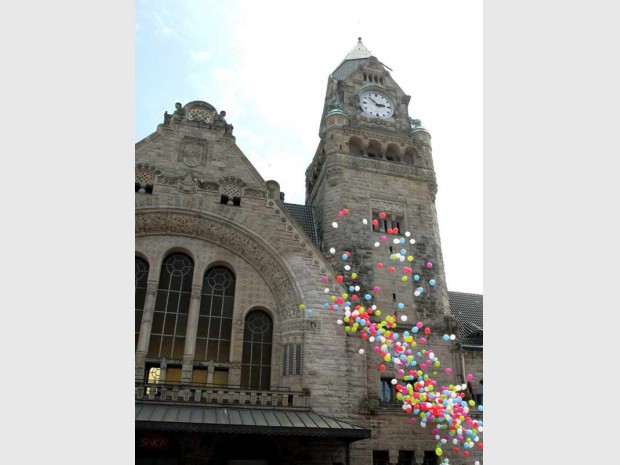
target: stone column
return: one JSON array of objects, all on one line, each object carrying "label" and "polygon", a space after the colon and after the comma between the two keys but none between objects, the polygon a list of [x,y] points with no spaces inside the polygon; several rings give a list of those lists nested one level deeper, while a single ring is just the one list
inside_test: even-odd
[{"label": "stone column", "polygon": [[414,450],[414,465],[423,465],[424,461],[424,451],[418,450]]},{"label": "stone column", "polygon": [[135,376],[136,380],[144,380],[145,360],[147,354],[151,331],[157,292],[158,288],[158,280],[148,280],[145,302],[136,352],[135,365]]},{"label": "stone column", "polygon": [[398,450],[394,450],[390,449],[389,452],[389,464],[392,465],[396,465],[398,464],[399,452]]},{"label": "stone column", "polygon": [[188,320],[183,359],[181,381],[183,383],[191,383],[193,363],[195,352],[196,340],[199,317],[201,299],[202,285],[192,285],[192,288],[190,304],[188,315]]}]

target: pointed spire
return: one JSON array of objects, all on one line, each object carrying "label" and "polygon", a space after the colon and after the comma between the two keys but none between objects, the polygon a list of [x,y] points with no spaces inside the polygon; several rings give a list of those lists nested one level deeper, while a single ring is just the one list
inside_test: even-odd
[{"label": "pointed spire", "polygon": [[344,61],[349,60],[356,59],[360,59],[367,58],[371,56],[371,54],[362,42],[362,38],[358,36],[358,42],[355,47],[351,50],[345,58]]}]

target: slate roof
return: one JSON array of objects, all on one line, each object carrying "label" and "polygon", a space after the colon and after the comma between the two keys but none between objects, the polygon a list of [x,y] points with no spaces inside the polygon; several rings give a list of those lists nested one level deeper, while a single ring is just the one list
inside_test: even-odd
[{"label": "slate roof", "polygon": [[313,206],[302,205],[287,203],[283,203],[287,209],[295,219],[302,229],[315,245],[319,246],[318,226],[315,212]]},{"label": "slate roof", "polygon": [[136,428],[142,430],[191,431],[248,434],[288,435],[333,438],[346,438],[355,440],[369,438],[371,434],[370,430],[330,417],[310,412],[289,410],[269,409],[231,408],[212,407],[171,404],[136,404],[135,409],[136,419]]},{"label": "slate roof", "polygon": [[461,343],[463,347],[483,349],[483,295],[459,292],[448,291],[451,312],[457,319],[459,323],[459,330],[458,339]]}]

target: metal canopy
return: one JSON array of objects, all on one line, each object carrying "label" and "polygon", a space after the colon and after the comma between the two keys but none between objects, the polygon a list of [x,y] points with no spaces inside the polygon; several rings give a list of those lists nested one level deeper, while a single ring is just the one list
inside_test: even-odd
[{"label": "metal canopy", "polygon": [[286,435],[356,440],[369,438],[371,434],[370,430],[333,418],[310,412],[305,412],[285,410],[206,407],[179,405],[145,404],[136,404],[136,428],[140,430],[154,430],[253,434]]}]

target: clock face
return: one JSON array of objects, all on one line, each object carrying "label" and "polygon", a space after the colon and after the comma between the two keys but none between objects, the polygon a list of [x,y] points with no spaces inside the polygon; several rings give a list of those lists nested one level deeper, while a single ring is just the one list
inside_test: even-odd
[{"label": "clock face", "polygon": [[370,91],[366,91],[360,94],[360,105],[363,111],[373,117],[382,118],[384,119],[392,116],[394,112],[394,106],[391,100],[386,96],[380,92],[372,90]]}]

